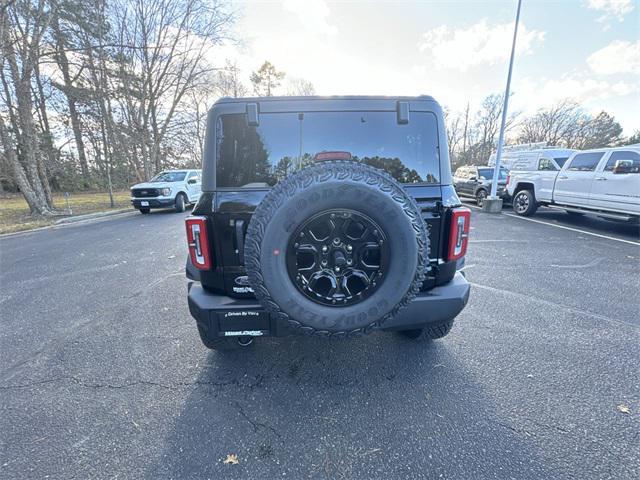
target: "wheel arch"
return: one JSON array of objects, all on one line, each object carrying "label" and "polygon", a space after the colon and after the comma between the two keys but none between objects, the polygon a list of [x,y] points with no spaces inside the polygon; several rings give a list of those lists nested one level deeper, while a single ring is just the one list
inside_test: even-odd
[{"label": "wheel arch", "polygon": [[513,194],[514,196],[519,192],[523,190],[531,190],[534,194],[535,196],[535,187],[533,183],[529,182],[519,182],[516,186]]}]

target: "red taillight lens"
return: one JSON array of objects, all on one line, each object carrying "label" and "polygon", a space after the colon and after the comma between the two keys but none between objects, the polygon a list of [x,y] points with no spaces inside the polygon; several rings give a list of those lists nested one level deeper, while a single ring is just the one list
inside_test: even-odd
[{"label": "red taillight lens", "polygon": [[470,217],[471,213],[469,209],[464,207],[460,207],[452,210],[449,239],[448,254],[447,258],[450,261],[456,260],[463,257],[466,253],[468,244],[468,238],[470,227]]},{"label": "red taillight lens", "polygon": [[508,173],[506,180],[506,186],[508,186],[510,181],[510,176]]},{"label": "red taillight lens", "polygon": [[208,239],[206,217],[196,216],[191,216],[186,219],[186,227],[188,244],[190,256],[193,265],[200,270],[207,270],[211,268],[211,258]]}]

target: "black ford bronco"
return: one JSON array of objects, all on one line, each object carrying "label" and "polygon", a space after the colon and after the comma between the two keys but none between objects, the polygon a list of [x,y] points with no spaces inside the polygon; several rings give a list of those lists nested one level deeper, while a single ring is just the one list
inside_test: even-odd
[{"label": "black ford bronco", "polygon": [[470,287],[461,272],[468,241],[470,211],[462,206],[453,188],[442,109],[433,98],[425,97],[283,97],[220,99],[208,113],[201,196],[186,224],[189,253],[187,268],[189,309],[196,322],[203,343],[209,348],[224,349],[248,346],[255,337],[300,334],[337,337],[363,335],[375,330],[396,331],[412,339],[435,339],[445,336],[468,299]]}]

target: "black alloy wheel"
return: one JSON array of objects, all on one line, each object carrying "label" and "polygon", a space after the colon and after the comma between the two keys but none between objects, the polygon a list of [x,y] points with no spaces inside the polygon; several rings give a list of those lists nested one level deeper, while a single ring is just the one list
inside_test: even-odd
[{"label": "black alloy wheel", "polygon": [[317,303],[334,306],[348,306],[358,303],[372,295],[382,284],[390,255],[387,237],[380,227],[367,215],[348,209],[330,209],[314,215],[302,223],[292,236],[286,251],[287,268],[291,281],[303,295]]}]

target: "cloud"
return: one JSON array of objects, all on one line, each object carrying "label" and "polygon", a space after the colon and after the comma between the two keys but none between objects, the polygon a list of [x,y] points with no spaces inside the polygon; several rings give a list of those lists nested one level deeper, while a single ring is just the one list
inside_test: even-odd
[{"label": "cloud", "polygon": [[[453,29],[446,25],[435,28],[424,33],[419,46],[420,50],[427,53],[436,67],[460,70],[464,72],[470,68],[484,64],[493,65],[508,60],[510,53],[514,24],[510,23],[491,25],[484,19],[466,28]],[[530,30],[520,22],[516,47],[516,54],[521,55],[528,54],[544,40],[545,32],[536,30]]]},{"label": "cloud", "polygon": [[640,87],[637,82],[615,81],[596,79],[585,73],[574,73],[564,74],[558,78],[535,78],[528,77],[521,80],[517,88],[514,88],[514,103],[520,104],[524,110],[534,110],[538,108],[548,106],[567,98],[572,99],[582,104],[588,104],[639,93]]},{"label": "cloud", "polygon": [[330,10],[327,4],[324,0],[282,0],[282,5],[285,11],[295,14],[305,29],[311,33],[323,35],[334,35],[338,33],[338,28],[328,22]]},{"label": "cloud", "polygon": [[606,75],[631,73],[640,74],[640,41],[633,43],[629,41],[617,40],[591,54],[587,59],[587,63],[594,73]]},{"label": "cloud", "polygon": [[587,0],[586,3],[590,9],[602,12],[602,16],[598,18],[598,22],[605,23],[605,29],[609,28],[608,22],[612,19],[616,19],[621,22],[623,21],[625,16],[634,10],[633,0]]}]

